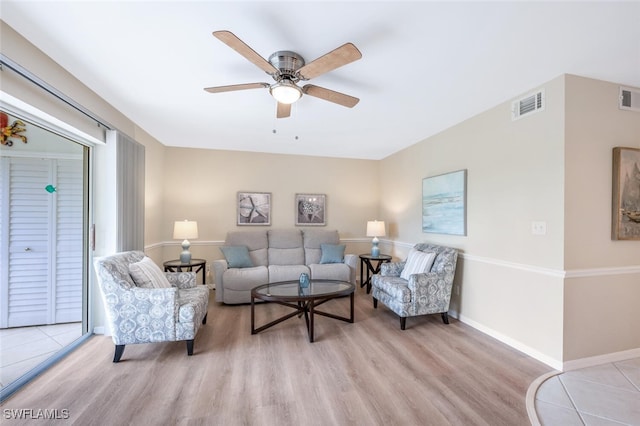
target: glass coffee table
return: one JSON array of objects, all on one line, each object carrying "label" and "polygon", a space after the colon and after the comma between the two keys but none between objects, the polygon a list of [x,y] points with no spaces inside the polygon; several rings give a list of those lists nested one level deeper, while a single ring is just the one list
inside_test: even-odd
[{"label": "glass coffee table", "polygon": [[[319,315],[351,323],[354,323],[354,296],[355,286],[349,282],[333,280],[322,280],[316,279],[310,281],[308,288],[299,288],[299,281],[287,281],[260,285],[251,290],[251,333],[255,334],[295,316],[302,317],[304,314],[310,342],[314,342],[314,315]],[[257,328],[255,326],[255,299],[287,306],[295,310],[294,311]],[[348,295],[350,299],[350,317],[344,317],[318,310],[317,307],[331,300]]]}]

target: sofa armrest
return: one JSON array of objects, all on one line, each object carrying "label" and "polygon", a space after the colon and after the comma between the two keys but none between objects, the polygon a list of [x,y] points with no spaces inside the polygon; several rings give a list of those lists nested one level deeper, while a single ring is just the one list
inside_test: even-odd
[{"label": "sofa armrest", "polygon": [[357,268],[358,256],[354,254],[345,254],[344,257],[344,263],[348,265],[350,269],[350,282],[354,284],[356,283],[356,272]]},{"label": "sofa armrest", "polygon": [[172,286],[181,289],[192,288],[196,286],[196,272],[164,272],[167,279]]},{"label": "sofa armrest", "polygon": [[395,277],[399,277],[406,263],[405,260],[401,262],[389,262],[381,264],[380,275],[385,276]]},{"label": "sofa armrest", "polygon": [[214,272],[215,296],[216,301],[221,302],[223,301],[224,290],[223,277],[224,272],[228,269],[228,264],[226,260],[223,259],[213,260],[212,264]]}]

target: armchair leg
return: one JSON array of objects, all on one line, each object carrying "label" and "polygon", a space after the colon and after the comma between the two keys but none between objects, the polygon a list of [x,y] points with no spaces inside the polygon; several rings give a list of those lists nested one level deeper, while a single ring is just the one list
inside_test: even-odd
[{"label": "armchair leg", "polygon": [[206,324],[207,318],[208,313],[206,313],[202,321],[202,324]]},{"label": "armchair leg", "polygon": [[118,363],[120,360],[123,354],[125,347],[125,345],[116,345],[115,347],[115,351],[113,361],[113,363]]},{"label": "armchair leg", "polygon": [[406,317],[400,317],[400,322],[401,330],[405,330],[406,324]]},{"label": "armchair leg", "polygon": [[193,355],[193,351],[194,341],[193,339],[186,341],[187,347],[188,356],[192,356]]},{"label": "armchair leg", "polygon": [[444,312],[440,315],[442,316],[442,321],[443,319],[444,324],[449,324],[448,313],[446,312]]},{"label": "armchair leg", "polygon": [[374,296],[373,301],[373,305],[374,309],[376,309],[378,304],[378,301]]}]

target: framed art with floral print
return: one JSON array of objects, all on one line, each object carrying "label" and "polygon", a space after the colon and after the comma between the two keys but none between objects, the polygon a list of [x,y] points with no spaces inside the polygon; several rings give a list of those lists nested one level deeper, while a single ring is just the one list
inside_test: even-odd
[{"label": "framed art with floral print", "polygon": [[237,192],[237,225],[254,225],[271,226],[271,193],[257,192]]},{"label": "framed art with floral print", "polygon": [[326,196],[323,194],[296,194],[295,199],[295,215],[296,219],[295,224],[297,226],[322,226],[326,225]]},{"label": "framed art with floral print", "polygon": [[615,240],[640,240],[640,149],[620,147],[613,148],[613,164],[612,239]]}]

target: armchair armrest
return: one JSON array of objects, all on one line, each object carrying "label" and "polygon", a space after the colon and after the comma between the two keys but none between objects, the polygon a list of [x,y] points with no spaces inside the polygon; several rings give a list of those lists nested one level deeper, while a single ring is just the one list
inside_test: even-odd
[{"label": "armchair armrest", "polygon": [[154,340],[154,336],[148,333],[149,325],[147,321],[152,321],[157,324],[163,324],[162,331],[159,335],[163,335],[169,340],[175,340],[175,327],[169,329],[165,324],[172,324],[177,315],[178,307],[176,298],[178,289],[174,287],[168,288],[145,288],[133,287],[133,288],[103,295],[106,307],[106,313],[113,341],[116,345],[124,344],[141,343]]},{"label": "armchair armrest", "polygon": [[172,286],[180,289],[191,288],[196,286],[196,272],[164,272],[167,279]]},{"label": "armchair armrest", "polygon": [[401,262],[389,262],[381,264],[380,275],[382,276],[399,277],[407,261],[403,261]]},{"label": "armchair armrest", "polygon": [[412,298],[426,296],[430,304],[436,303],[448,307],[451,296],[453,281],[453,277],[444,273],[430,272],[426,273],[413,274],[409,278],[408,283],[408,287],[412,294]]}]

